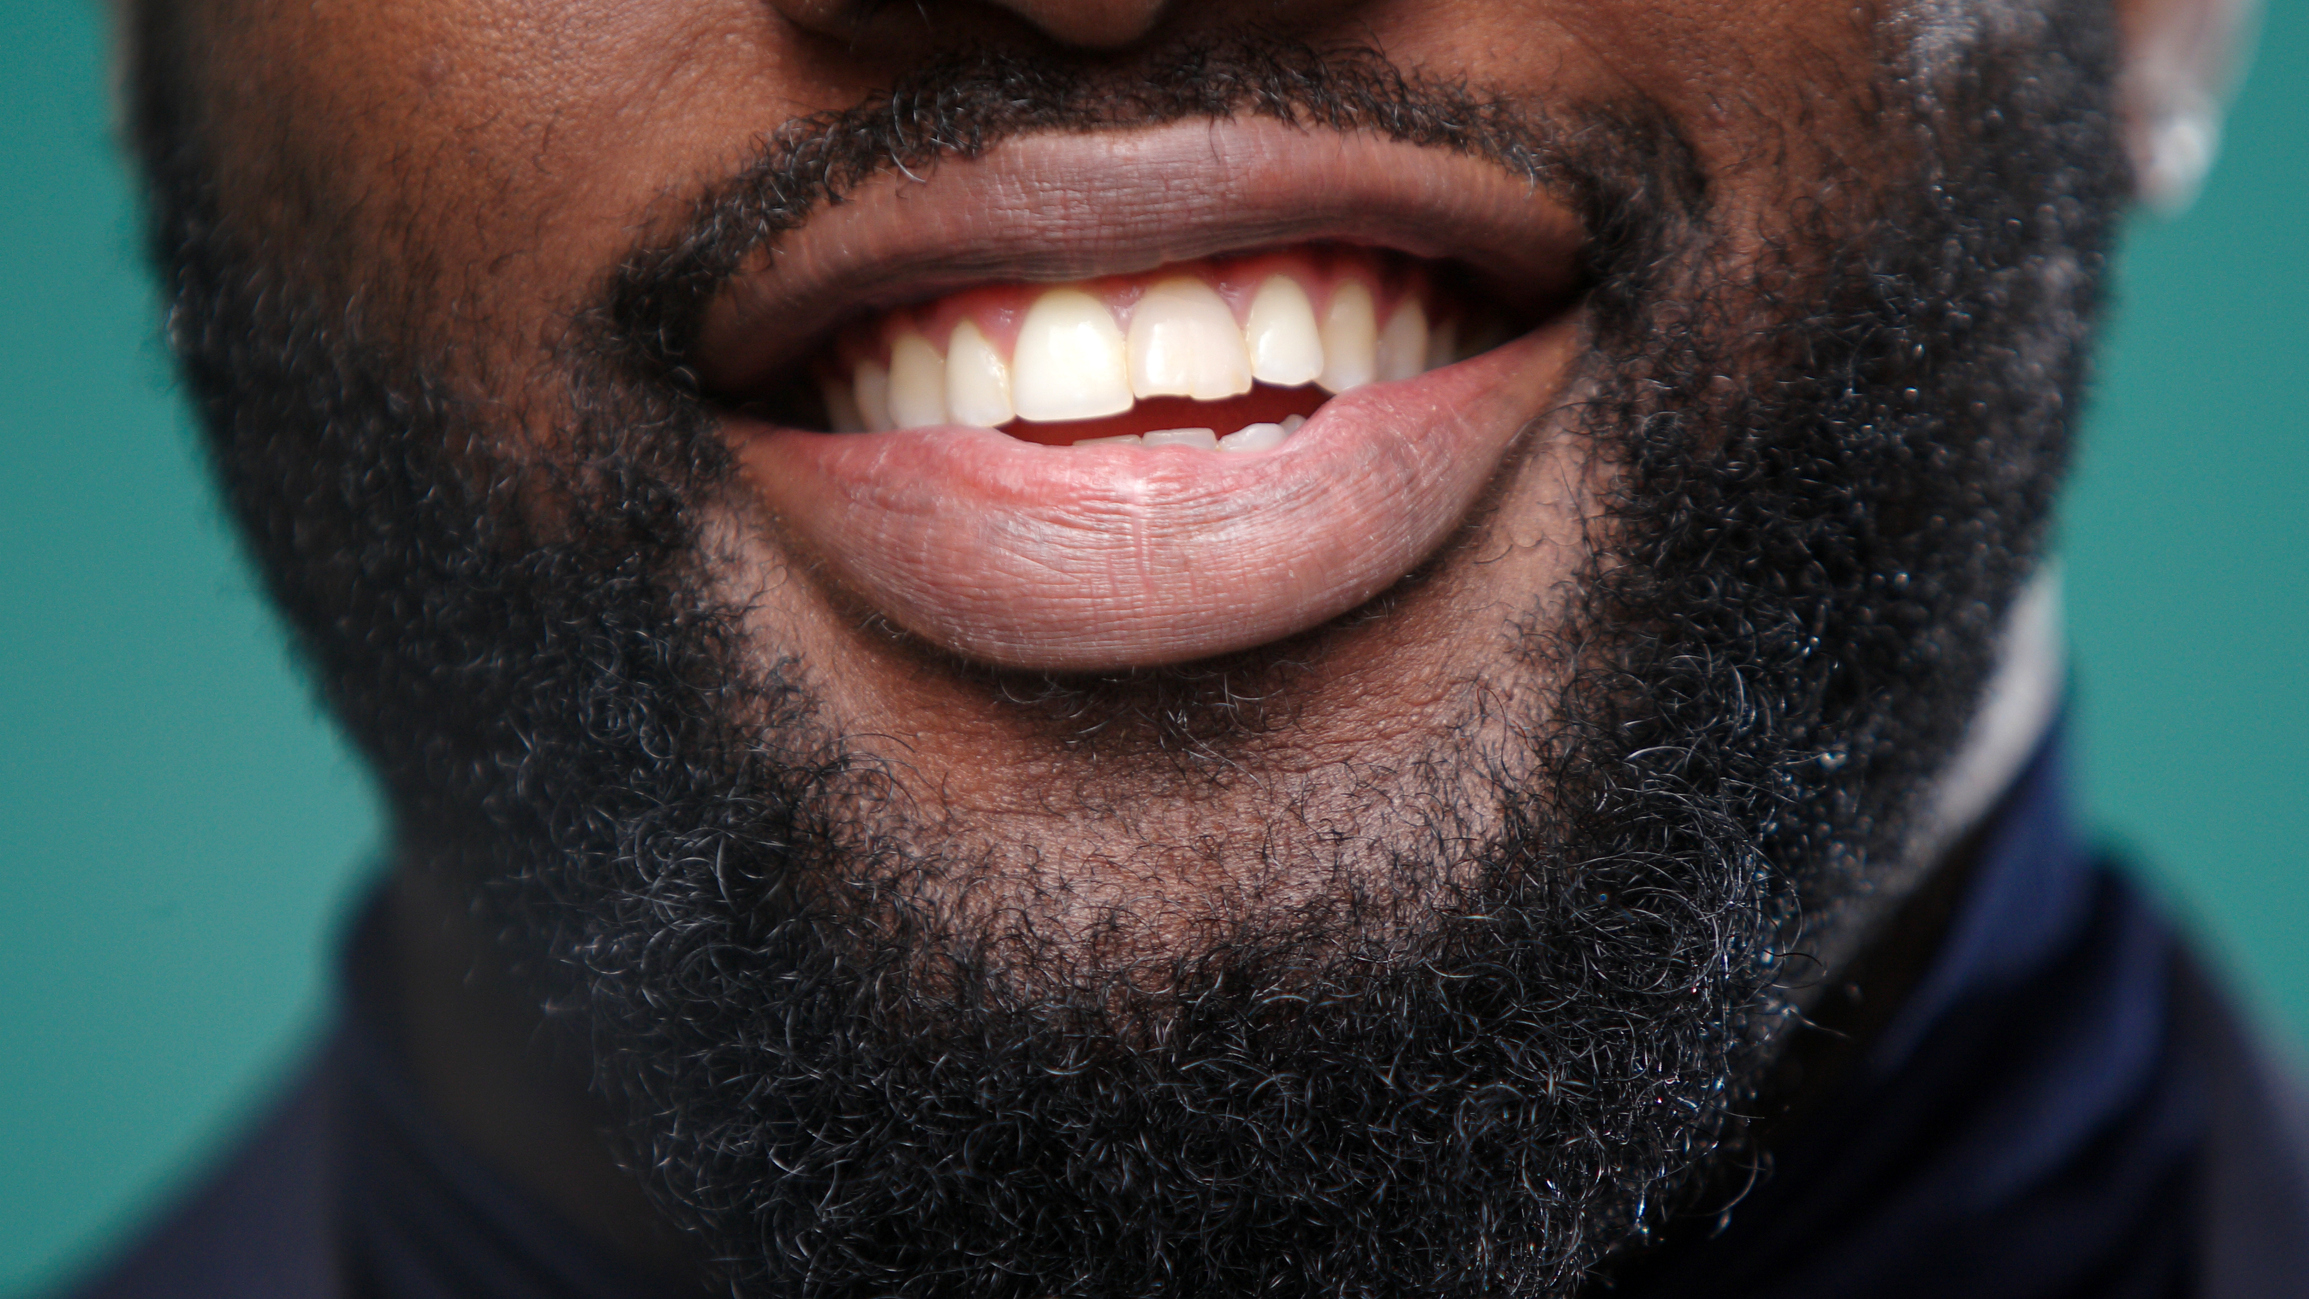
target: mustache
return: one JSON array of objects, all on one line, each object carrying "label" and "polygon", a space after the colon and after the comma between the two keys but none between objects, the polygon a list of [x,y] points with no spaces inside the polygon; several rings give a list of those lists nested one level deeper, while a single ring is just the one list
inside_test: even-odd
[{"label": "mustache", "polygon": [[1311,130],[1361,132],[1480,159],[1568,204],[1592,234],[1582,278],[1603,278],[1656,252],[1658,231],[1633,214],[1664,208],[1690,217],[1705,209],[1707,185],[1695,153],[1666,112],[1640,98],[1574,108],[1537,105],[1460,81],[1438,81],[1400,67],[1368,45],[1326,48],[1252,34],[1161,48],[1127,64],[995,46],[966,47],[921,64],[845,109],[792,119],[764,138],[749,162],[695,195],[674,236],[635,248],[618,267],[591,324],[631,361],[694,394],[697,381],[686,365],[708,303],[749,263],[872,179],[894,173],[920,178],[945,161],[976,159],[1005,141],[1032,133],[1153,127],[1191,119],[1269,118]]}]

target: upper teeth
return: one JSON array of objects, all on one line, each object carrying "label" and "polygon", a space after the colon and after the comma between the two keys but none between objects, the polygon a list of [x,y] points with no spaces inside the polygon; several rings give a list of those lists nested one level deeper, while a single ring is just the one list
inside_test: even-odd
[{"label": "upper teeth", "polygon": [[[1128,411],[1139,398],[1162,396],[1214,402],[1246,393],[1258,382],[1284,387],[1315,383],[1335,394],[1369,383],[1404,379],[1459,358],[1455,320],[1432,326],[1417,294],[1402,295],[1381,324],[1373,289],[1353,276],[1336,280],[1320,313],[1305,286],[1293,275],[1277,273],[1258,282],[1240,317],[1211,283],[1187,274],[1162,278],[1120,308],[1077,286],[1052,287],[1035,294],[1018,320],[1008,357],[980,321],[965,317],[952,326],[942,351],[912,318],[901,314],[885,332],[887,361],[871,354],[856,360],[847,376],[827,376],[825,403],[837,431],[876,431],[957,423],[992,428],[1013,421],[1092,420]],[[1281,425],[1253,425],[1221,439],[1211,430],[1170,430],[1146,435],[1145,442],[1255,449],[1278,443],[1290,431]]]},{"label": "upper teeth", "polygon": [[[1120,413],[1132,407],[1134,398],[1128,378],[1125,339],[1106,306],[1080,289],[1056,289],[1042,294],[1029,309],[1021,325],[1012,363],[1012,399],[1019,416],[1030,420],[1051,421],[1087,419]],[[935,401],[943,383],[926,387],[928,400]],[[941,415],[903,428],[947,422]],[[920,338],[910,329],[904,329],[899,338]]]},{"label": "upper teeth", "polygon": [[1295,386],[1313,382],[1324,370],[1324,350],[1308,296],[1295,280],[1278,274],[1265,281],[1252,299],[1244,327],[1254,378],[1280,386]]},{"label": "upper teeth", "polygon": [[974,322],[964,319],[950,335],[944,373],[946,410],[953,421],[992,428],[1015,418],[1009,366]]},{"label": "upper teeth", "polygon": [[1254,375],[1244,333],[1222,298],[1202,280],[1176,277],[1153,286],[1135,306],[1126,342],[1131,396],[1170,395],[1213,401],[1250,391]]},{"label": "upper teeth", "polygon": [[1329,392],[1340,393],[1373,381],[1377,333],[1374,306],[1370,293],[1360,284],[1349,280],[1336,288],[1323,318],[1319,335],[1325,363],[1315,382]]}]

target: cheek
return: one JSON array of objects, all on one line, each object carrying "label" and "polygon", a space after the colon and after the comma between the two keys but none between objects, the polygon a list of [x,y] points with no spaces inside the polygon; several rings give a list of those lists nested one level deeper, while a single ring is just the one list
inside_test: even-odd
[{"label": "cheek", "polygon": [[450,319],[487,317],[499,337],[538,337],[520,323],[534,311],[538,328],[597,288],[600,275],[654,225],[678,221],[678,198],[727,173],[762,133],[812,104],[813,80],[790,62],[773,14],[748,0],[649,5],[595,0],[472,0],[466,3],[309,4],[306,0],[260,0],[214,13],[203,77],[232,218],[310,252],[319,270],[365,288],[397,284],[430,312]]},{"label": "cheek", "polygon": [[1469,84],[1499,88],[1544,111],[1581,101],[1636,105],[1661,112],[1707,174],[1719,207],[1755,209],[1765,225],[1791,193],[1811,184],[1838,159],[1869,152],[1878,129],[1875,85],[1894,26],[1878,0],[1500,0],[1452,5],[1420,0],[1392,6],[1401,41],[1381,43],[1402,62],[1463,70]]}]

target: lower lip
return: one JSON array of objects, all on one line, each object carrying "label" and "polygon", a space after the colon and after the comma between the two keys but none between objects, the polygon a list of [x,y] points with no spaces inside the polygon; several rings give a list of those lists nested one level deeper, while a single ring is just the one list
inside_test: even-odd
[{"label": "lower lip", "polygon": [[727,429],[753,489],[832,579],[900,626],[964,657],[1001,667],[1093,672],[1183,662],[1253,647],[1311,629],[1357,606],[1404,577],[1445,541],[1482,494],[1516,438],[1560,386],[1570,359],[1576,318],[1568,315],[1481,356],[1405,380],[1360,388],[1327,401],[1287,444],[1248,455],[1177,447],[1035,445],[991,430],[954,427],[833,435],[782,428],[734,415]]}]

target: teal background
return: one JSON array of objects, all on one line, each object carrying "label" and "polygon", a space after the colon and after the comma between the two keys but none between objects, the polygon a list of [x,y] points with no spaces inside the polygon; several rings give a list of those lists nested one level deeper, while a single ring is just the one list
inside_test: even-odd
[{"label": "teal background", "polygon": [[[374,793],[310,701],[216,511],[162,357],[123,172],[112,149],[98,5],[93,0],[9,0],[0,64],[0,428],[8,464],[0,489],[0,1194],[0,1294],[35,1288],[123,1231],[243,1116],[314,1028],[331,934],[378,843]],[[2297,412],[2309,353],[2309,9],[2279,0],[2232,118],[2223,160],[2194,210],[2135,231],[2085,458],[2066,507],[2067,570],[2087,788],[2097,824],[2144,856],[2268,1013],[2298,1036],[2309,1027],[2309,879],[2302,846],[2309,824],[2308,554],[2300,504],[2309,484],[2309,434]]]}]

